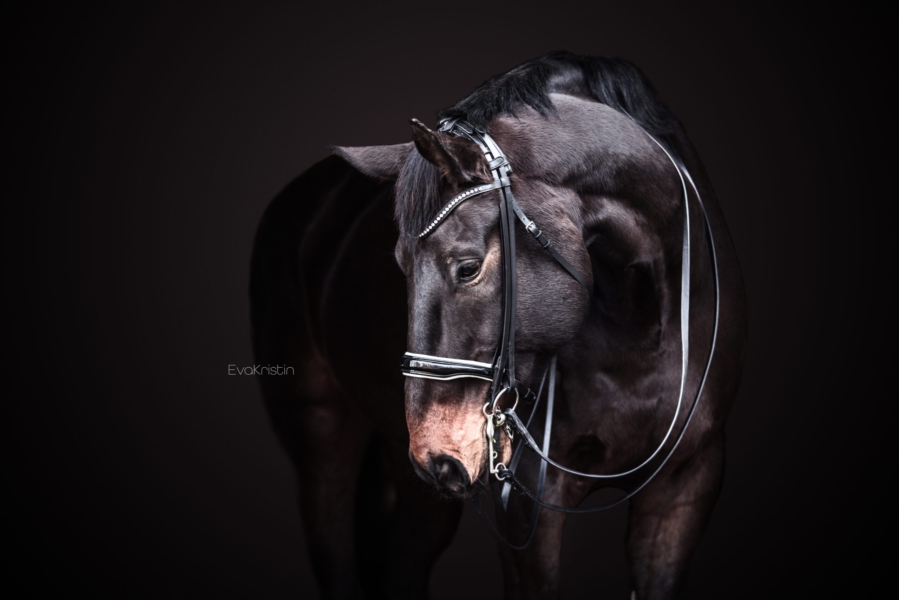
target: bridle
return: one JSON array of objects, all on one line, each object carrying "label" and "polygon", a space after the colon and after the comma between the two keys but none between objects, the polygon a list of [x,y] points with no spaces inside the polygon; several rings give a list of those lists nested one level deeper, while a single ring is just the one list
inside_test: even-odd
[{"label": "bridle", "polygon": [[[697,406],[711,364],[718,329],[719,297],[717,261],[710,223],[696,186],[685,167],[674,159],[666,148],[645,131],[646,135],[662,149],[676,169],[682,185],[685,209],[681,288],[681,315],[682,369],[678,405],[668,431],[656,450],[639,465],[624,472],[612,474],[588,474],[564,467],[548,457],[558,360],[553,356],[536,394],[515,378],[515,326],[517,298],[515,235],[516,217],[550,256],[592,295],[592,288],[586,278],[558,253],[544,233],[524,213],[513,195],[509,176],[513,170],[503,152],[487,132],[460,119],[443,119],[438,131],[468,139],[478,145],[486,159],[494,181],[464,190],[452,198],[418,236],[421,240],[431,234],[463,201],[497,189],[502,195],[499,203],[502,270],[502,330],[492,363],[408,353],[404,354],[401,368],[404,376],[446,381],[463,378],[475,378],[492,382],[484,409],[490,473],[504,483],[501,495],[503,506],[507,505],[510,489],[514,488],[535,502],[528,533],[524,545],[514,545],[505,540],[489,522],[479,498],[474,497],[475,506],[498,538],[512,548],[524,548],[531,539],[540,507],[562,512],[575,513],[593,512],[610,508],[630,498],[649,483],[665,465],[684,435]],[[587,508],[566,508],[541,500],[547,464],[570,474],[595,479],[615,479],[632,474],[649,464],[661,451],[671,436],[681,411],[687,379],[690,293],[690,225],[687,180],[695,193],[701,210],[710,247],[715,286],[716,310],[711,348],[704,373],[687,418],[675,442],[654,472],[635,489],[611,503]],[[525,445],[541,458],[540,470],[536,495],[513,474]],[[548,375],[546,416],[542,445],[538,445],[527,429],[537,409]],[[504,431],[512,442],[517,435],[521,440],[508,466],[496,462],[500,431]],[[534,404],[527,424],[523,423],[515,411],[520,399]],[[496,408],[500,400],[514,395],[512,406],[503,410]]]},{"label": "bridle", "polygon": [[505,425],[505,414],[495,410],[499,400],[507,395],[514,395],[513,411],[521,398],[529,402],[535,401],[537,396],[515,378],[515,329],[517,297],[515,235],[514,219],[519,219],[525,228],[562,267],[590,293],[592,289],[587,279],[557,252],[543,232],[524,213],[513,196],[509,175],[513,172],[508,160],[493,138],[484,131],[458,119],[449,119],[441,122],[439,131],[465,138],[475,143],[485,155],[493,182],[476,186],[459,193],[448,202],[418,236],[420,240],[432,234],[452,212],[466,200],[494,190],[501,190],[501,199],[499,204],[502,269],[502,322],[501,335],[491,364],[472,361],[408,353],[403,356],[402,371],[405,376],[444,380],[467,378],[487,379],[491,381],[490,394],[483,408],[487,423],[488,454],[490,462],[490,473],[496,475],[507,468],[501,463],[494,463],[497,456],[494,446],[499,441],[496,437],[496,428]]},{"label": "bridle", "polygon": [[441,380],[464,378],[475,378],[491,381],[490,395],[483,409],[486,415],[492,414],[498,400],[507,394],[514,394],[515,398],[531,402],[537,399],[534,393],[515,378],[515,326],[517,298],[515,236],[514,219],[519,219],[525,228],[562,267],[591,294],[592,290],[588,280],[557,252],[545,235],[524,213],[512,194],[510,178],[512,168],[503,152],[492,138],[483,130],[458,119],[442,120],[438,131],[466,138],[475,143],[485,155],[494,182],[476,186],[461,192],[452,198],[418,236],[420,240],[432,234],[452,212],[465,201],[493,190],[501,190],[501,199],[499,204],[502,269],[502,290],[503,294],[501,335],[491,363],[410,353],[404,355],[401,367],[404,376]]}]

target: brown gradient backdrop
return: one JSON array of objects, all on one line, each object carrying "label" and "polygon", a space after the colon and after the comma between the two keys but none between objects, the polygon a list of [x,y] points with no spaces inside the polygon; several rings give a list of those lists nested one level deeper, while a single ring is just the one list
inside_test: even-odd
[{"label": "brown gradient backdrop", "polygon": [[[741,392],[728,429],[728,467],[723,493],[695,558],[687,594],[692,598],[859,597],[886,575],[887,558],[872,549],[895,519],[885,489],[895,481],[893,391],[880,385],[889,371],[894,335],[884,284],[895,281],[893,234],[887,231],[896,195],[885,179],[895,168],[885,143],[895,136],[895,115],[887,113],[885,83],[895,78],[884,15],[854,8],[803,13],[770,4],[723,2],[557,2],[355,6],[345,3],[152,3],[144,9],[48,7],[6,13],[4,255],[7,313],[3,390],[3,470],[9,489],[5,539],[12,551],[6,583],[35,596],[89,592],[90,597],[317,597],[294,501],[297,483],[270,429],[254,378],[227,377],[227,364],[252,364],[248,317],[248,265],[254,231],[267,202],[295,176],[325,155],[327,146],[406,142],[410,116],[435,124],[435,112],[461,98],[488,77],[553,49],[628,58],[642,68],[686,127],[708,169],[734,236],[750,296],[750,345]],[[626,598],[629,586],[623,549],[626,509],[569,519],[563,561],[565,598]],[[469,511],[455,543],[435,568],[432,593],[435,599],[495,597],[501,584],[493,541]]]}]

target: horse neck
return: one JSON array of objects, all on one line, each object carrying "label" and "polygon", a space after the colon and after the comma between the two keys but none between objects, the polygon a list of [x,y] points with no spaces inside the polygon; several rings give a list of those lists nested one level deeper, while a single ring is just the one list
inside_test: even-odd
[{"label": "horse neck", "polygon": [[677,170],[663,150],[630,118],[604,105],[571,96],[552,95],[557,114],[547,118],[533,114],[497,119],[490,130],[509,154],[515,169],[572,193],[558,195],[575,199],[576,206],[566,207],[566,213],[579,225],[592,262],[594,291],[591,308],[578,335],[559,353],[563,360],[587,373],[624,372],[640,376],[634,371],[656,372],[659,360],[676,360],[680,337],[679,317],[684,219],[683,187]]}]

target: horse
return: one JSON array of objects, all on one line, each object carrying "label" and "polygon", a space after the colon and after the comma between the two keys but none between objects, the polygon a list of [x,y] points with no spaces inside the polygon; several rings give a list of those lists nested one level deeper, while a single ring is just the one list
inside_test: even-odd
[{"label": "horse", "polygon": [[325,598],[426,598],[431,567],[451,542],[467,499],[492,498],[506,598],[553,598],[557,596],[563,523],[595,491],[609,487],[627,492],[618,501],[629,501],[627,548],[633,599],[675,598],[683,586],[688,563],[719,495],[724,471],[724,426],[738,388],[747,336],[746,298],[734,248],[708,177],[683,128],[638,68],[626,61],[556,52],[523,64],[484,83],[463,100],[438,114],[441,126],[435,130],[413,119],[411,142],[371,147],[339,147],[288,185],[267,207],[256,235],[251,268],[251,318],[256,362],[294,366],[292,374],[258,377],[271,424],[291,460],[299,481],[299,504],[316,579]]}]

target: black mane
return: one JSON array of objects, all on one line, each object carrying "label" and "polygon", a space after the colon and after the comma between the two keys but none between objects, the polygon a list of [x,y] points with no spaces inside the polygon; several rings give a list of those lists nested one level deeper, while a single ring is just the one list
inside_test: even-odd
[{"label": "black mane", "polygon": [[[490,121],[500,115],[516,115],[516,111],[526,105],[543,116],[551,115],[555,109],[549,97],[550,93],[559,92],[583,95],[629,115],[647,131],[670,148],[668,138],[680,128],[679,123],[660,99],[649,81],[637,67],[623,59],[582,56],[563,51],[551,53],[523,64],[488,80],[468,96],[450,108],[439,112],[438,118],[460,118],[485,129]],[[396,218],[401,232],[415,237],[441,208],[439,193],[440,176],[436,167],[427,162],[416,152],[411,152],[399,178],[396,193]]]}]

